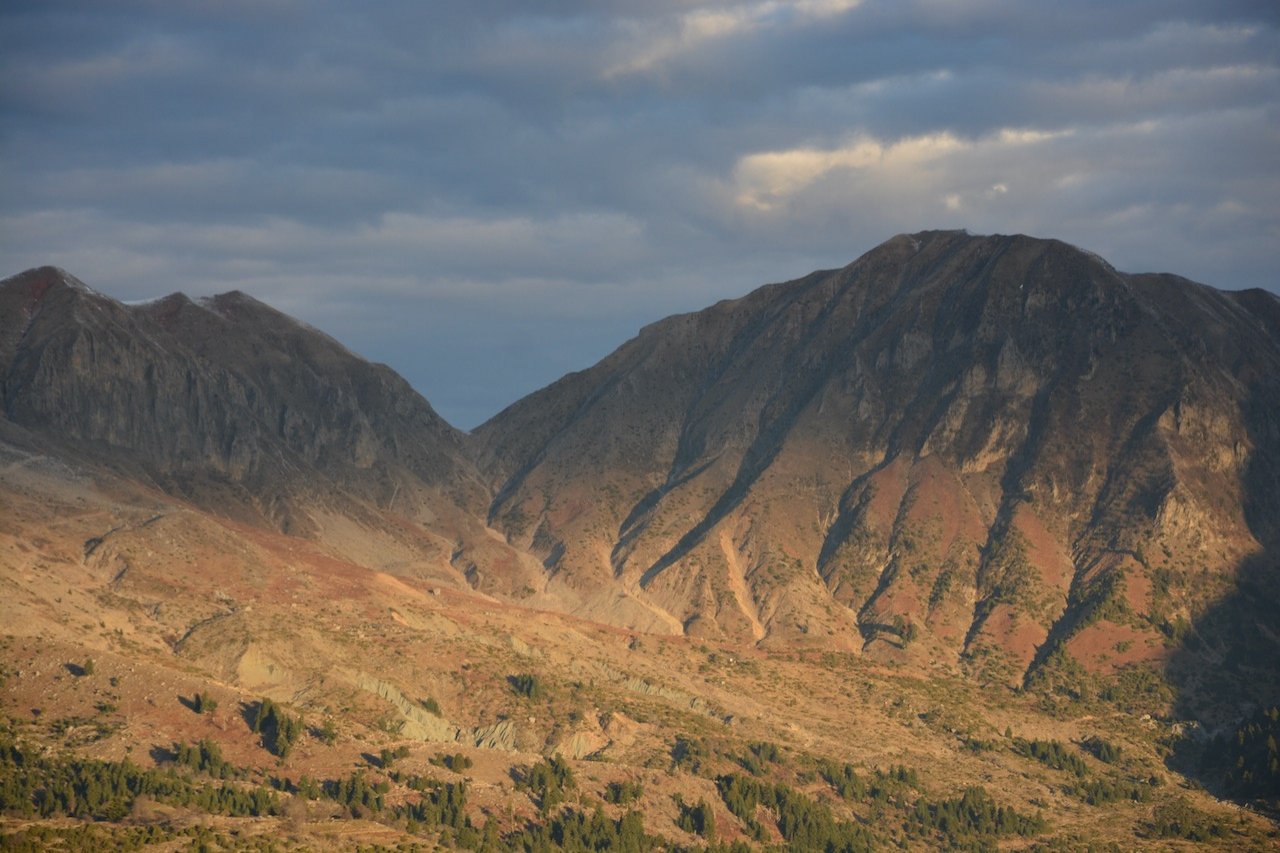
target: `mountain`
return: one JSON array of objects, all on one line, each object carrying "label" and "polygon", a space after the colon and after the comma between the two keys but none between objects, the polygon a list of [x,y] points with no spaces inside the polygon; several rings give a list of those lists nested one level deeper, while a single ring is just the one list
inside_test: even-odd
[{"label": "mountain", "polygon": [[465,436],[448,424],[392,369],[360,359],[329,337],[237,291],[195,301],[180,293],[128,306],[96,292],[66,272],[46,266],[0,283],[0,425],[17,445],[105,467],[156,486],[199,507],[303,537],[324,539],[337,550],[369,564],[423,572],[466,584],[449,562],[456,542],[474,536],[486,558],[503,561],[476,520],[489,496],[469,456]]},{"label": "mountain", "polygon": [[852,263],[653,324],[602,361],[519,401],[468,436],[450,427],[398,375],[242,293],[121,305],[58,269],[38,268],[0,283],[0,847],[30,849],[202,844],[215,847],[549,849],[561,846],[704,849],[704,843],[820,849],[1168,849],[1179,837],[1250,850],[1275,847],[1280,769],[1280,300],[1265,291],[1223,292],[1173,276],[1120,274],[1096,256],[1054,240],[932,231],[896,237]]},{"label": "mountain", "polygon": [[555,584],[580,590],[616,587],[664,615],[667,630],[782,649],[816,645],[929,664],[958,664],[977,674],[1018,684],[1048,663],[1109,675],[1133,663],[1160,663],[1210,605],[1234,593],[1242,563],[1266,556],[1265,589],[1274,603],[1280,483],[1280,301],[1266,291],[1223,292],[1169,275],[1126,275],[1089,253],[1054,240],[931,232],[895,237],[843,269],[818,273],[651,325],[600,363],[523,399],[474,431],[482,466],[495,491],[490,522],[544,561]]},{"label": "mountain", "polygon": [[1276,601],[1280,503],[1280,301],[1266,291],[1224,292],[1168,275],[1126,275],[1090,253],[1054,240],[930,231],[894,238],[843,269],[820,272],[652,325],[600,362],[518,402],[467,436],[450,427],[388,367],[367,363],[322,334],[236,291],[196,302],[181,294],[123,306],[55,268],[33,269],[0,286],[0,389],[6,434],[21,444],[104,466],[204,509],[313,540],[356,562],[632,629],[788,649],[839,649],[1019,686],[1038,677],[1069,691],[1095,676],[1109,678],[1133,667],[1169,667],[1189,635],[1222,654],[1272,630],[1268,609],[1243,614],[1250,601]]}]

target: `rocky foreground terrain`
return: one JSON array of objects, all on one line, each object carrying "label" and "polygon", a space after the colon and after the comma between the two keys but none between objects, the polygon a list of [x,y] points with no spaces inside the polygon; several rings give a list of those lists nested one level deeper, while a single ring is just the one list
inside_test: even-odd
[{"label": "rocky foreground terrain", "polygon": [[1124,849],[1195,845],[1273,849],[1280,782],[1280,615],[1280,299],[1264,291],[1224,292],[1168,275],[1123,275],[1094,255],[1053,240],[932,232],[896,237],[843,269],[818,273],[651,325],[600,363],[521,400],[467,436],[448,425],[396,374],[241,293],[123,305],[50,267],[0,282],[0,661],[0,834],[16,847],[130,845],[308,848],[367,845],[501,849],[694,847]]}]

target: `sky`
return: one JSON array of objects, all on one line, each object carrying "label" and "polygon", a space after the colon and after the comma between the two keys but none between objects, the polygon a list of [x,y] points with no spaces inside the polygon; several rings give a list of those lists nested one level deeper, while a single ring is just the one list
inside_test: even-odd
[{"label": "sky", "polygon": [[1096,252],[1126,272],[1167,271],[1227,289],[1280,286],[1280,2],[1163,0],[1032,2],[1028,0],[543,0],[391,0],[356,3],[319,0],[6,0],[0,17],[0,277],[52,263],[119,300],[242,290],[329,333],[357,353],[396,368],[454,425],[468,430],[525,394],[598,360],[652,321],[820,269],[841,267],[894,234],[936,228],[1056,237]]}]

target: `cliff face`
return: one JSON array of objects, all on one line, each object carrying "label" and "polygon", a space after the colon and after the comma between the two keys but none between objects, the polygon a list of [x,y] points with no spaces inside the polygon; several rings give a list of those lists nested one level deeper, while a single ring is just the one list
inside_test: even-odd
[{"label": "cliff face", "polygon": [[556,583],[578,589],[614,584],[666,615],[671,630],[782,645],[814,643],[909,658],[959,661],[990,677],[1018,681],[1060,649],[1095,671],[1163,657],[1168,636],[1231,586],[1241,560],[1275,544],[1280,376],[1280,314],[1276,298],[1263,292],[1225,293],[1170,276],[1124,276],[1093,255],[1056,241],[932,232],[895,238],[842,270],[823,272],[652,325],[605,360],[520,401],[475,431],[482,465],[495,487],[491,521],[544,560]]}]

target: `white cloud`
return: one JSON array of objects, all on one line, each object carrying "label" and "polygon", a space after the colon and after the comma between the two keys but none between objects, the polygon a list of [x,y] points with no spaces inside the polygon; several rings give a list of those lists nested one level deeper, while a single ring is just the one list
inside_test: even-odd
[{"label": "white cloud", "polygon": [[805,26],[848,13],[862,4],[862,0],[767,0],[736,4],[705,4],[679,14],[672,20],[632,19],[622,25],[627,37],[621,49],[627,55],[624,60],[608,68],[603,75],[607,79],[655,70],[671,59],[694,52],[708,43],[772,28]]},{"label": "white cloud", "polygon": [[[945,185],[952,179],[948,165],[957,158],[975,154],[986,156],[1031,147],[1073,134],[1070,130],[1048,131],[1025,129],[1003,129],[983,139],[966,140],[949,133],[933,134],[886,141],[862,135],[835,149],[800,148],[751,154],[741,157],[733,171],[734,196],[740,205],[764,212],[778,209],[782,203],[801,194],[820,181],[844,182],[851,186],[869,183],[883,185],[887,191],[895,183],[907,192],[936,174],[934,182]],[[959,194],[946,193],[947,209],[958,210],[961,206]],[[989,185],[994,195],[1004,195],[1008,185],[998,180]]]}]

